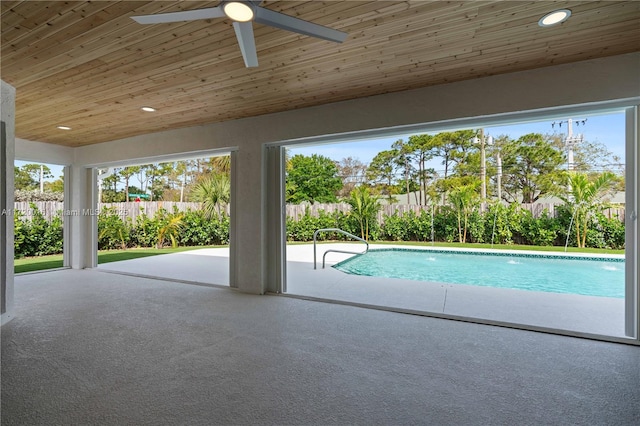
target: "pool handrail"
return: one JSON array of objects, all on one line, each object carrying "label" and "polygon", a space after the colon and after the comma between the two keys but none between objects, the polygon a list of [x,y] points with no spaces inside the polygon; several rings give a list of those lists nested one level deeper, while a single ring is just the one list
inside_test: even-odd
[{"label": "pool handrail", "polygon": [[323,257],[322,268],[325,269],[325,260],[327,253],[331,252],[351,254],[364,254],[368,252],[369,248],[369,244],[366,240],[338,228],[323,228],[315,231],[313,235],[313,244],[314,266],[314,270],[317,269],[316,262],[316,241],[317,235],[321,232],[337,232],[362,242],[366,243],[366,248],[364,252],[358,252],[348,251],[342,250],[330,249],[324,252]]}]

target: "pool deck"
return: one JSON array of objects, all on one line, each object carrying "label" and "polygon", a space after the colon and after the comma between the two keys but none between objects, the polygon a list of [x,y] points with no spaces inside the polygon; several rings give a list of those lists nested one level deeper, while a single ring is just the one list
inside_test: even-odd
[{"label": "pool deck", "polygon": [[[287,245],[287,293],[304,297],[430,313],[456,317],[470,317],[503,323],[515,323],[544,328],[567,330],[574,332],[624,337],[624,299],[451,284],[352,275],[341,272],[329,266],[353,256],[341,253],[328,253],[327,258],[327,267],[322,270],[322,256],[327,249],[360,251],[362,246],[343,243],[317,245],[317,270],[313,266],[313,244]],[[219,285],[229,285],[228,248],[198,250],[103,264],[98,269],[104,271],[165,278],[177,281]],[[400,246],[371,244],[369,248],[413,248],[405,245]],[[534,252],[513,251],[513,254],[540,253]],[[429,251],[428,246],[415,247]]]}]

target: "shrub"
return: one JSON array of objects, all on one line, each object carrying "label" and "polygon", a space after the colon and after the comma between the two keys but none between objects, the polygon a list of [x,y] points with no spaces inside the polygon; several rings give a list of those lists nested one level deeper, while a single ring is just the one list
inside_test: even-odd
[{"label": "shrub", "polygon": [[31,220],[23,220],[23,216],[18,212],[14,217],[14,230],[15,236],[14,243],[15,257],[36,256],[54,254],[62,252],[63,242],[62,220],[59,215],[55,216],[49,223],[35,205],[31,202],[30,207],[33,213]]},{"label": "shrub", "polygon": [[383,224],[381,228],[380,237],[385,240],[394,241],[405,241],[409,240],[408,236],[409,230],[407,213],[401,216],[397,211],[390,215],[384,215]]},{"label": "shrub", "polygon": [[42,193],[38,190],[16,190],[14,193],[14,198],[16,202],[26,202],[49,201],[56,201],[60,202],[64,200],[64,193],[58,192],[42,192]]},{"label": "shrub", "polygon": [[130,232],[131,244],[138,247],[153,247],[157,240],[158,228],[158,221],[149,217],[143,212],[132,225]]},{"label": "shrub", "polygon": [[438,209],[437,215],[435,215],[434,220],[435,237],[437,241],[453,242],[457,240],[458,236],[458,225],[456,212],[451,209],[451,207],[443,206]]},{"label": "shrub", "polygon": [[[314,232],[319,229],[330,228],[337,228],[351,233],[351,226],[346,219],[344,213],[336,211],[333,215],[320,210],[318,217],[311,216],[308,207],[304,215],[297,221],[287,216],[286,226],[287,228],[287,240],[292,241],[312,241]],[[333,232],[324,232],[317,235],[317,241],[336,240],[344,240],[345,236],[339,233]]]},{"label": "shrub", "polygon": [[549,216],[547,211],[545,210],[540,218],[535,219],[530,211],[521,211],[521,233],[525,244],[528,244],[540,246],[549,246],[553,245],[557,238],[559,229],[557,221]]},{"label": "shrub", "polygon": [[485,242],[485,232],[486,219],[487,215],[476,210],[472,212],[469,216],[468,225],[468,230],[470,237],[469,242],[480,243]]},{"label": "shrub", "polygon": [[98,231],[98,247],[100,250],[107,249],[114,249],[116,248],[123,249],[127,248],[131,238],[129,228],[116,213],[115,208],[105,208],[100,211],[97,221]]}]

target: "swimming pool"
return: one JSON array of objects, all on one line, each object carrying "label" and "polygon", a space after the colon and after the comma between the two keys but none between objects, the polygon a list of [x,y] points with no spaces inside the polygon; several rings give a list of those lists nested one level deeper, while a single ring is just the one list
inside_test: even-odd
[{"label": "swimming pool", "polygon": [[350,274],[456,284],[462,284],[550,292],[621,298],[624,297],[625,286],[624,259],[604,257],[582,257],[565,255],[519,254],[508,253],[437,250],[403,249],[371,249],[368,253],[356,256],[334,265],[334,268]]}]

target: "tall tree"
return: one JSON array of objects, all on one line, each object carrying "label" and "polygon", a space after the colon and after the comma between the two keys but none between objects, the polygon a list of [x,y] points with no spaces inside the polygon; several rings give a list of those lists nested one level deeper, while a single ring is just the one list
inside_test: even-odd
[{"label": "tall tree", "polygon": [[44,179],[52,178],[53,176],[49,167],[45,165],[41,164],[27,163],[18,168],[14,166],[14,184],[16,189],[27,190],[34,190],[40,188],[42,183],[44,187]]},{"label": "tall tree", "polygon": [[442,132],[435,135],[432,141],[433,148],[431,150],[434,156],[442,158],[442,163],[444,166],[444,174],[443,178],[447,179],[452,168],[457,164],[464,162],[467,153],[475,148],[472,141],[476,134],[476,130],[461,130],[453,132]]},{"label": "tall tree", "polygon": [[426,163],[433,158],[434,139],[433,135],[425,134],[415,135],[410,136],[408,141],[418,165],[418,175],[420,190],[420,197],[419,204],[423,205],[426,204],[427,195],[427,182],[435,177],[435,170],[426,168]]},{"label": "tall tree", "polygon": [[49,192],[60,193],[64,193],[64,175],[61,175],[59,178],[53,181],[44,183],[44,187],[45,191]]},{"label": "tall tree", "polygon": [[[583,140],[582,142],[575,144],[573,149],[574,155],[573,167],[575,171],[590,173],[598,173],[601,171],[609,171],[619,174],[623,174],[625,161],[610,151],[605,144],[595,141]],[[553,134],[543,136],[550,141],[557,150],[564,153],[565,149],[563,135]]]},{"label": "tall tree", "polygon": [[348,157],[342,159],[336,164],[338,168],[338,174],[342,181],[343,186],[337,194],[341,197],[347,197],[355,187],[365,182],[366,176],[367,165],[356,158]]},{"label": "tall tree", "polygon": [[125,201],[129,201],[129,193],[130,181],[131,177],[138,173],[140,166],[130,166],[122,168],[119,172],[120,176],[123,178],[125,187],[124,193],[125,197]]},{"label": "tall tree", "polygon": [[512,202],[533,203],[543,196],[557,191],[563,179],[563,170],[561,166],[565,162],[563,154],[554,147],[552,141],[539,134],[533,133],[522,136],[518,140],[506,142],[501,149],[503,160],[503,194],[508,201]]},{"label": "tall tree", "polygon": [[366,176],[368,181],[383,187],[383,193],[387,195],[388,199],[392,198],[392,190],[395,179],[395,170],[396,166],[395,159],[396,153],[392,150],[386,150],[378,153],[372,160],[366,172]]},{"label": "tall tree", "polygon": [[14,166],[14,184],[16,190],[31,190],[36,189],[38,185],[38,181],[33,179],[33,178],[28,172],[21,168]]},{"label": "tall tree", "polygon": [[464,175],[468,173],[463,166],[468,160],[468,153],[477,149],[473,143],[473,139],[477,132],[474,130],[460,130],[452,132],[442,132],[435,135],[431,143],[433,147],[431,151],[434,157],[440,157],[444,170],[442,178],[439,180],[438,185],[442,194],[442,203],[446,203],[446,196],[449,188],[454,185],[450,180],[454,172],[459,175],[453,180],[459,180],[460,175]]},{"label": "tall tree", "polygon": [[395,154],[394,160],[398,169],[402,171],[405,187],[404,189],[407,197],[407,204],[411,204],[410,195],[412,183],[412,177],[414,174],[414,168],[412,164],[413,158],[413,150],[411,144],[406,143],[401,138],[392,144],[392,149]]},{"label": "tall tree", "polygon": [[121,202],[126,201],[124,193],[118,191],[118,185],[120,182],[120,178],[119,169],[114,169],[111,175],[101,180],[102,184],[102,198],[101,202]]},{"label": "tall tree", "polygon": [[342,182],[338,175],[338,169],[334,161],[327,157],[315,154],[308,156],[298,154],[293,156],[290,161],[290,168],[287,173],[287,202],[298,203],[305,201],[325,203],[337,202],[337,193],[342,187]]}]

